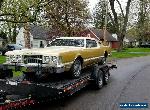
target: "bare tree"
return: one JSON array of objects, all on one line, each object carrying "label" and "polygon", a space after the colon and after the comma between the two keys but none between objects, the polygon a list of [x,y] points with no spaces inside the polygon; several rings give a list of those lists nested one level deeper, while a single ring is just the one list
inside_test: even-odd
[{"label": "bare tree", "polygon": [[[0,18],[1,26],[4,26],[6,30],[6,32],[9,31],[9,38],[11,42],[15,42],[16,36],[17,35],[16,30],[20,25],[24,26],[25,32],[24,31],[25,40],[25,44],[26,48],[30,48],[30,35],[28,31],[30,31],[29,27],[29,23],[35,23],[40,22],[41,16],[40,12],[44,11],[43,10],[43,6],[44,8],[48,3],[52,1],[53,0],[49,0],[48,2],[44,0],[18,0],[20,1],[12,0],[0,0]],[[3,29],[2,27],[1,29]]]},{"label": "bare tree", "polygon": [[57,30],[58,35],[60,32],[63,33],[64,36],[74,36],[75,34],[76,33],[82,29],[83,29],[86,23],[88,18],[89,18],[89,11],[87,7],[87,3],[86,0],[56,0],[48,4],[46,8],[46,16],[48,20],[49,24],[52,28],[52,29]]},{"label": "bare tree", "polygon": [[[118,39],[120,43],[118,50],[119,51],[121,51],[123,47],[123,40],[125,36],[127,28],[128,18],[129,14],[130,6],[132,0],[128,0],[127,3],[125,13],[123,11],[121,4],[119,0],[109,0],[110,5],[112,13],[112,18],[114,19],[112,19],[114,22],[114,24],[113,24],[116,30],[117,36],[118,34]],[[122,24],[122,28],[119,28],[119,17],[115,9],[115,1],[118,3],[121,11],[123,23]]]}]

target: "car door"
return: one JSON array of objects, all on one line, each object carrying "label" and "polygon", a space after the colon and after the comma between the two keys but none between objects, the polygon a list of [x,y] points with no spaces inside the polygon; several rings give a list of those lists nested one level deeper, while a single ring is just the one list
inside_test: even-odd
[{"label": "car door", "polygon": [[86,39],[86,50],[88,54],[88,59],[89,57],[88,62],[89,66],[90,65],[97,62],[99,58],[102,54],[103,53],[103,49],[99,47],[101,46],[97,44],[99,43],[95,42],[97,41],[93,39]]}]

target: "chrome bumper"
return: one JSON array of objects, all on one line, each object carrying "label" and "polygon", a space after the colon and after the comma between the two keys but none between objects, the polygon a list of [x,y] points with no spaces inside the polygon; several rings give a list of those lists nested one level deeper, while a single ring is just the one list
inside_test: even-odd
[{"label": "chrome bumper", "polygon": [[26,68],[26,72],[36,72],[40,71],[42,72],[57,73],[63,73],[65,70],[64,65],[60,65],[56,66],[47,64],[40,64],[32,63],[24,64],[12,63],[8,64],[8,62],[6,65],[6,63],[3,65],[8,66],[6,67],[13,69],[11,68],[17,67],[22,68]]}]

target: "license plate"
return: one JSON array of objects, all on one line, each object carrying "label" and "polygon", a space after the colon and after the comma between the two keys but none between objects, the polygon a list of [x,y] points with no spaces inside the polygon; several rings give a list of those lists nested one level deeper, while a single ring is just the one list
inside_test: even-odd
[{"label": "license plate", "polygon": [[17,82],[13,81],[7,81],[6,84],[13,85],[17,85]]}]

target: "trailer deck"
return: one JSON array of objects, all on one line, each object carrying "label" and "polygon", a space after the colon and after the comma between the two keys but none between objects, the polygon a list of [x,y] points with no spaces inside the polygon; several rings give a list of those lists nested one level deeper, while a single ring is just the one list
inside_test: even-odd
[{"label": "trailer deck", "polygon": [[[61,98],[67,96],[71,95],[83,88],[93,81],[95,81],[94,77],[90,76],[93,71],[90,67],[89,69],[83,70],[82,75],[80,78],[76,79],[71,79],[67,77],[64,77],[60,75],[52,77],[51,78],[49,81],[43,82],[37,82],[23,81],[19,81],[19,79],[1,79],[0,82],[0,110],[6,110],[14,108],[19,108],[31,105],[34,105],[39,103],[44,100],[44,101],[48,101]],[[102,73],[109,72],[110,68],[111,69],[116,67],[114,65],[110,66],[106,65],[99,65],[94,68],[96,68],[100,69],[104,72]],[[97,74],[96,76],[98,76]]]}]

